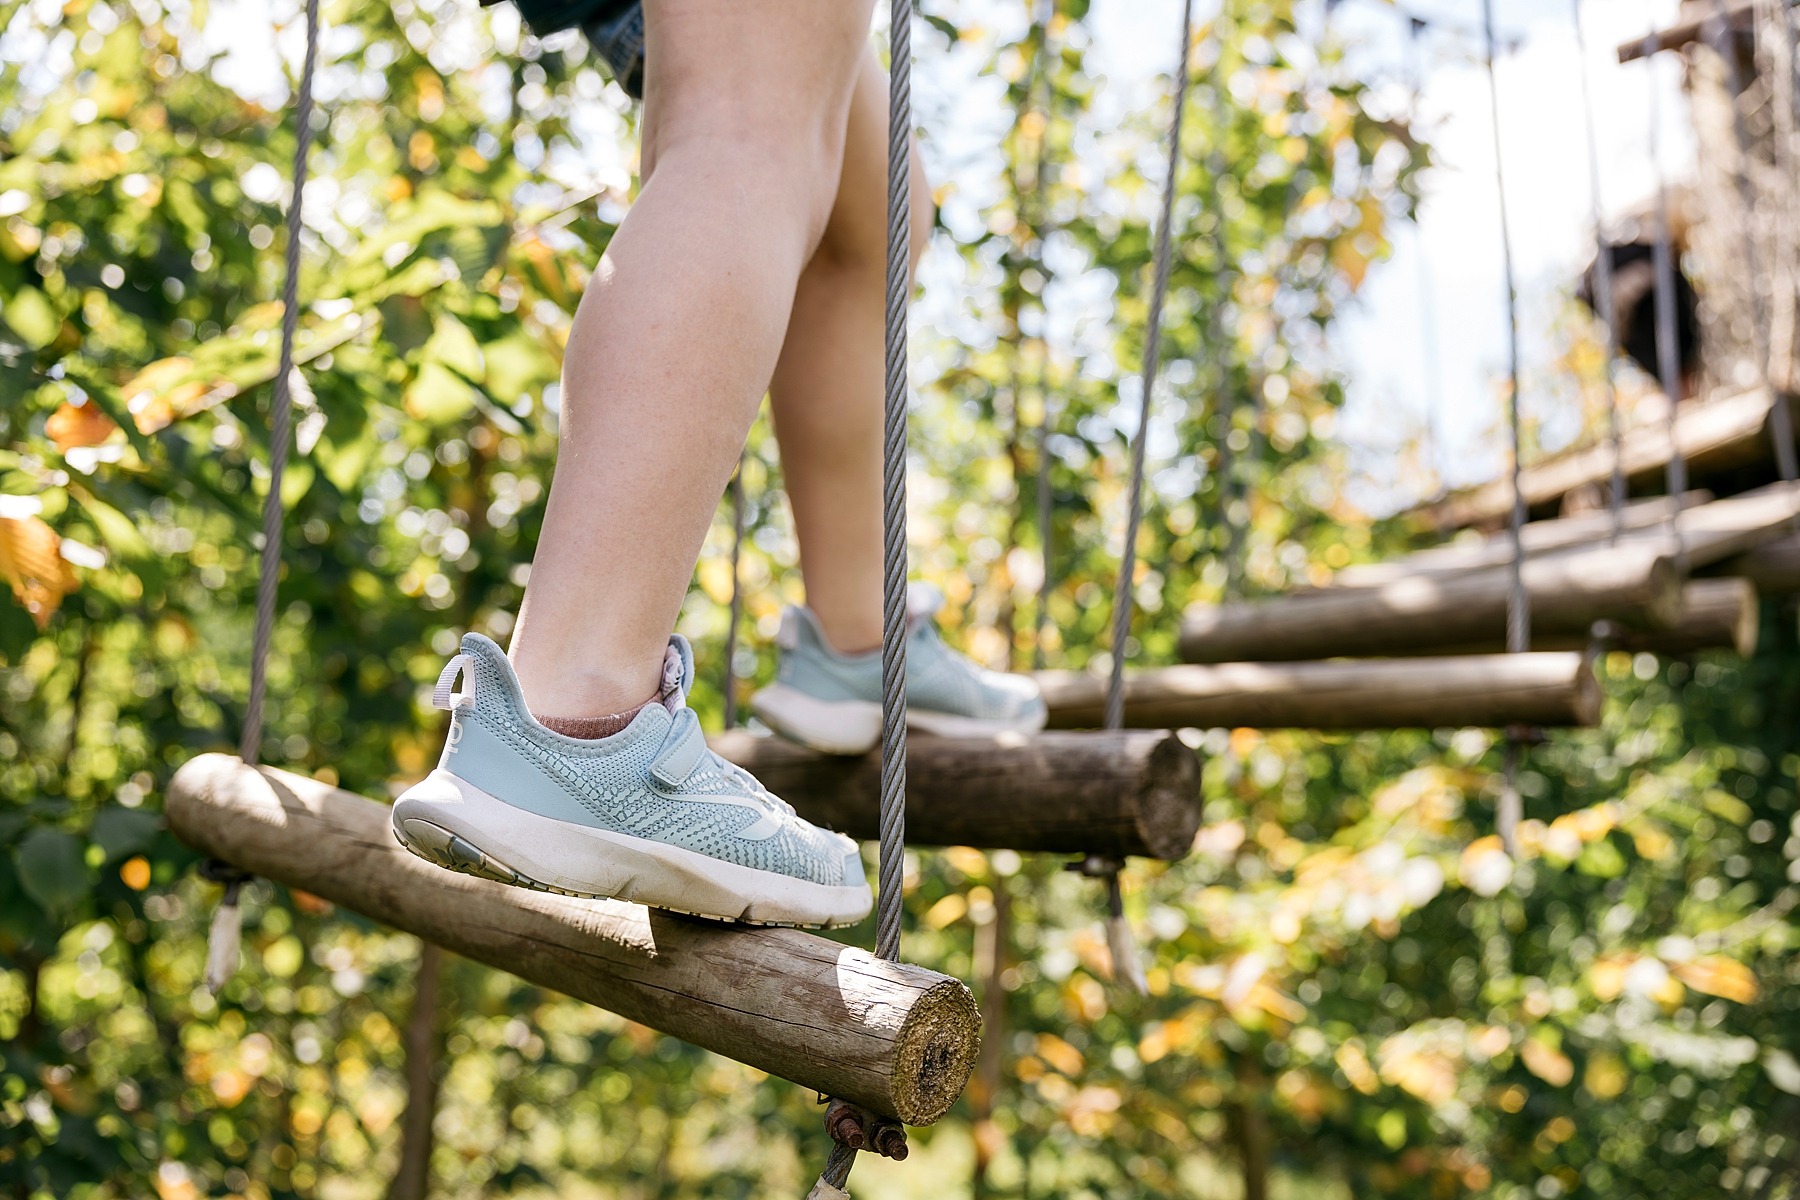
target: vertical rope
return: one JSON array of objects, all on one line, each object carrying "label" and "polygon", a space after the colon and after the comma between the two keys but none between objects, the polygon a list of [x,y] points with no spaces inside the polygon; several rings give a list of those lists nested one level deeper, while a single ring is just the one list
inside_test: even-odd
[{"label": "vertical rope", "polygon": [[[1493,16],[1493,0],[1483,0],[1484,58],[1489,87],[1502,253],[1507,301],[1508,333],[1508,420],[1511,442],[1510,476],[1513,500],[1510,521],[1512,553],[1507,611],[1507,653],[1524,653],[1530,645],[1530,597],[1524,582],[1524,554],[1522,530],[1527,514],[1522,488],[1522,435],[1517,290],[1507,200],[1499,93],[1495,64],[1497,45]],[[1517,787],[1519,740],[1509,732],[1505,763],[1505,782],[1496,813],[1497,830],[1509,854],[1517,855],[1517,828],[1522,816],[1522,803]]]},{"label": "vertical rope", "polygon": [[730,565],[731,581],[727,628],[724,645],[723,688],[723,724],[728,730],[738,724],[738,702],[735,669],[735,659],[742,616],[741,551],[745,526],[745,499],[742,479],[745,456],[741,452],[738,467],[730,482],[729,493],[732,511],[732,538],[730,550]]},{"label": "vertical rope", "polygon": [[1622,451],[1622,436],[1616,384],[1616,320],[1612,259],[1604,234],[1601,189],[1602,182],[1589,69],[1580,0],[1570,0],[1580,73],[1582,104],[1588,156],[1592,218],[1596,248],[1594,276],[1595,308],[1604,343],[1603,381],[1605,390],[1612,468],[1609,504],[1612,520],[1612,537],[1616,540],[1623,531],[1623,509],[1627,490]]},{"label": "vertical rope", "polygon": [[1105,730],[1122,729],[1124,704],[1123,686],[1126,650],[1134,604],[1132,588],[1136,562],[1135,544],[1141,522],[1147,434],[1152,410],[1152,395],[1159,368],[1162,308],[1165,300],[1172,257],[1172,214],[1180,160],[1180,140],[1189,81],[1189,45],[1191,38],[1193,0],[1184,0],[1173,110],[1167,140],[1167,169],[1162,194],[1155,245],[1155,265],[1147,321],[1138,424],[1131,442],[1132,462],[1128,513],[1115,592],[1111,644],[1111,667],[1104,722]]},{"label": "vertical rope", "polygon": [[1662,160],[1660,99],[1654,71],[1657,38],[1653,28],[1645,43],[1650,85],[1647,111],[1649,120],[1649,149],[1653,176],[1656,182],[1653,241],[1653,311],[1657,366],[1667,401],[1666,426],[1670,452],[1665,468],[1665,488],[1672,502],[1670,528],[1676,537],[1679,554],[1679,524],[1676,511],[1687,488],[1686,460],[1678,439],[1677,416],[1683,385],[1678,339],[1677,314],[1677,267],[1673,252],[1668,181]]},{"label": "vertical rope", "polygon": [[298,314],[298,286],[303,196],[307,175],[307,161],[312,138],[313,83],[318,41],[318,0],[305,0],[306,42],[295,107],[296,141],[292,167],[292,184],[286,223],[285,272],[279,358],[271,406],[269,484],[262,511],[262,537],[251,667],[251,685],[240,743],[240,757],[249,764],[259,762],[267,685],[267,667],[282,552],[282,531],[285,515],[281,492],[291,438],[291,379]]},{"label": "vertical rope", "polygon": [[[911,77],[910,0],[890,0],[890,65],[883,458],[883,607],[881,775],[879,805],[879,855],[875,954],[889,962],[899,960],[903,904],[906,725],[905,667],[908,626],[906,608],[907,557],[905,476],[908,385],[907,365],[910,227]],[[811,1195],[825,1195],[824,1188],[842,1190],[854,1163],[856,1150],[837,1142]]]},{"label": "vertical rope", "polygon": [[[1045,651],[1046,630],[1050,627],[1049,605],[1053,584],[1053,532],[1054,510],[1051,471],[1053,459],[1050,441],[1053,427],[1049,375],[1048,309],[1043,293],[1039,296],[1040,327],[1037,389],[1041,406],[1037,440],[1036,487],[1036,519],[1040,543],[1041,573],[1034,616],[1033,666],[1041,670],[1047,665]],[[1043,274],[1044,227],[1046,211],[1044,177],[1048,163],[1048,140],[1055,88],[1050,76],[1050,28],[1055,15],[1056,0],[1043,0],[1038,18],[1039,42],[1036,51],[1037,71],[1033,83],[1042,87],[1042,106],[1037,110],[1044,123],[1038,142],[1031,187],[1031,235],[1037,241],[1039,273]]]},{"label": "vertical rope", "polygon": [[[1421,236],[1416,238],[1418,264],[1416,284],[1420,301],[1422,378],[1425,390],[1424,434],[1425,444],[1423,457],[1432,485],[1432,497],[1442,496],[1447,490],[1441,463],[1441,437],[1436,414],[1436,402],[1443,394],[1443,369],[1437,329],[1437,311],[1432,263]],[[1422,35],[1428,26],[1424,19],[1409,15],[1404,18],[1408,24],[1408,71],[1411,88],[1409,114],[1412,121],[1419,121],[1424,77]]]},{"label": "vertical rope", "polygon": [[[1758,379],[1767,387],[1770,350],[1768,307],[1761,283],[1754,225],[1757,212],[1754,183],[1751,173],[1752,152],[1740,101],[1741,80],[1733,44],[1728,10],[1723,0],[1714,0],[1710,26],[1714,48],[1723,62],[1728,102],[1731,106],[1738,161],[1735,179],[1739,196],[1746,283],[1751,295],[1755,362]],[[1778,397],[1773,409],[1771,427],[1778,470],[1783,482],[1793,482],[1800,473],[1800,464],[1797,460],[1792,416],[1785,397]]]},{"label": "vertical rope", "polygon": [[880,854],[876,954],[887,960],[898,961],[901,929],[901,890],[903,874],[906,729],[906,450],[908,379],[907,375],[910,224],[911,64],[909,0],[892,0],[890,15],[890,122],[889,126],[888,251],[886,270],[886,377],[883,467],[884,523],[883,533],[882,758],[880,801]]},{"label": "vertical rope", "polygon": [[[250,691],[239,746],[240,759],[252,766],[260,761],[267,682],[267,668],[283,546],[284,509],[281,492],[291,437],[291,384],[298,313],[298,282],[304,194],[312,133],[313,85],[318,39],[318,0],[307,0],[305,7],[306,41],[295,103],[296,141],[291,170],[291,192],[286,219],[285,271],[278,369],[271,398],[269,482],[262,513],[262,538],[252,650]],[[210,925],[204,982],[210,991],[217,993],[239,966],[241,926],[241,887],[251,876],[234,866],[217,859],[204,862],[201,874],[224,885],[223,895]]]}]

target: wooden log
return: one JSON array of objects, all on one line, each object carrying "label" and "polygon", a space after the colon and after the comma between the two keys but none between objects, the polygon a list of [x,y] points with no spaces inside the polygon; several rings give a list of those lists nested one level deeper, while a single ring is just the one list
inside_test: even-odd
[{"label": "wooden log", "polygon": [[[1673,511],[1668,500],[1632,506],[1638,523],[1613,540],[1609,521],[1588,537],[1578,536],[1593,528],[1589,514],[1563,521],[1534,523],[1524,528],[1528,535],[1535,524],[1562,527],[1525,539],[1528,558],[1543,558],[1623,546],[1656,547],[1694,569],[1742,552],[1771,538],[1800,518],[1800,487],[1778,482],[1728,498],[1684,508],[1671,524],[1667,519]],[[1368,564],[1339,571],[1328,587],[1369,587],[1416,575],[1442,575],[1508,565],[1513,555],[1510,536],[1502,534],[1467,547],[1449,546],[1425,551],[1386,563]],[[1662,521],[1644,519],[1657,511],[1665,517]],[[1304,593],[1312,596],[1326,588]]]},{"label": "wooden log", "polygon": [[[1771,419],[1777,399],[1768,389],[1758,390],[1682,406],[1677,417],[1676,439],[1695,478],[1745,465],[1772,461]],[[1610,441],[1567,450],[1524,469],[1520,485],[1529,509],[1540,512],[1559,503],[1566,494],[1586,485],[1608,486],[1613,472]],[[1413,511],[1412,516],[1428,528],[1445,530],[1474,526],[1498,527],[1508,519],[1512,505],[1511,481],[1501,479],[1461,492]],[[1629,483],[1640,486],[1659,486],[1670,456],[1670,440],[1664,423],[1658,422],[1628,430],[1622,439],[1623,461]]]},{"label": "wooden log", "polygon": [[[1600,690],[1585,655],[1578,653],[1530,653],[1431,659],[1376,659],[1277,664],[1241,663],[1149,669],[1127,675],[1125,721],[1131,726],[1295,728],[1331,730],[1527,725],[1588,726],[1598,721]],[[1106,680],[1074,672],[1038,672],[1054,728],[1099,725],[1103,714]]]},{"label": "wooden log", "polygon": [[[1689,580],[1683,588],[1683,614],[1674,626],[1661,630],[1636,630],[1602,623],[1587,634],[1533,631],[1532,651],[1585,650],[1597,647],[1669,655],[1680,655],[1725,648],[1747,658],[1755,652],[1760,630],[1760,606],[1756,588],[1747,580],[1733,577]],[[1484,645],[1455,647],[1457,653],[1494,653],[1504,649],[1503,638]]]},{"label": "wooden log", "polygon": [[[1680,23],[1654,33],[1654,51],[1645,45],[1649,39],[1641,38],[1621,43],[1616,48],[1618,61],[1622,64],[1633,62],[1650,54],[1684,48],[1707,37],[1715,17],[1709,3],[1705,17]],[[1754,0],[1732,0],[1727,6],[1727,18],[1735,31],[1754,28]]]},{"label": "wooden log", "polygon": [[[1184,621],[1179,642],[1180,655],[1189,662],[1291,661],[1339,657],[1419,653],[1430,648],[1485,643],[1504,633],[1512,577],[1508,568],[1489,568],[1461,574],[1408,577],[1369,588],[1325,589],[1305,595],[1191,610]],[[1528,560],[1524,572],[1533,626],[1546,632],[1586,633],[1597,620],[1612,620],[1634,628],[1670,628],[1680,616],[1681,573],[1673,557],[1654,545],[1610,547]]]},{"label": "wooden log", "polygon": [[[909,842],[1047,852],[1178,859],[1188,853],[1199,826],[1201,765],[1198,755],[1165,729],[1161,732],[1057,733],[970,738],[910,738],[906,827]],[[879,753],[859,757],[825,756],[778,738],[733,731],[709,739],[716,752],[748,769],[808,820],[866,840],[878,837]]]},{"label": "wooden log", "polygon": [[[1335,572],[1325,588],[1373,586],[1410,575],[1505,566],[1514,554],[1510,533],[1478,535],[1466,531],[1457,540],[1416,551],[1402,557],[1381,562],[1354,565]],[[1584,512],[1573,516],[1527,522],[1521,531],[1527,556],[1605,543],[1612,538],[1613,522],[1609,510]],[[1621,526],[1628,533],[1665,524],[1678,508],[1669,497],[1655,497],[1622,505]],[[1710,492],[1697,490],[1686,493],[1679,508],[1686,511],[1714,500]],[[1311,593],[1324,588],[1303,589]]]},{"label": "wooden log", "polygon": [[520,889],[439,869],[400,848],[391,832],[387,806],[297,775],[212,753],[189,760],[168,789],[166,813],[172,831],[195,850],[321,897],[451,950],[794,1082],[910,1124],[932,1124],[960,1095],[979,1050],[979,1018],[970,992],[960,981],[916,966],[886,963],[859,949],[798,930],[726,925],[614,901],[583,900]]},{"label": "wooden log", "polygon": [[1784,596],[1800,593],[1800,534],[1787,534],[1768,541],[1750,550],[1717,563],[1708,569],[1709,574],[1738,577],[1750,582],[1761,595]]}]

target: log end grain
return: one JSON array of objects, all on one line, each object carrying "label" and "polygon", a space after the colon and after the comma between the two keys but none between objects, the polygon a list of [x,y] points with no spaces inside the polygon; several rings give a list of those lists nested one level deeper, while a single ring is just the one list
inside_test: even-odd
[{"label": "log end grain", "polygon": [[973,1070],[980,1050],[980,1013],[968,987],[956,980],[943,980],[914,1002],[894,1043],[892,1095],[896,1116],[909,1125],[928,1126],[940,1119],[959,1098]]},{"label": "log end grain", "polygon": [[1136,801],[1136,824],[1142,843],[1150,856],[1167,861],[1179,860],[1190,852],[1200,824],[1202,808],[1200,794],[1203,767],[1199,755],[1171,731],[1157,743],[1151,753],[1150,766]]}]

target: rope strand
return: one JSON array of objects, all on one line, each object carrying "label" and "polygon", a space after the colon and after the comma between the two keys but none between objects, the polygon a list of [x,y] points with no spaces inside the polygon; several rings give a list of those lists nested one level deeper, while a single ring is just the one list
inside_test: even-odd
[{"label": "rope strand", "polygon": [[1148,312],[1138,423],[1131,442],[1132,464],[1128,512],[1114,597],[1110,674],[1103,728],[1111,732],[1122,728],[1124,705],[1124,669],[1134,604],[1132,588],[1136,563],[1135,544],[1142,518],[1147,433],[1152,411],[1152,393],[1158,374],[1161,345],[1161,323],[1172,259],[1172,219],[1180,158],[1180,142],[1186,98],[1190,82],[1189,62],[1193,1],[1184,0],[1173,112],[1167,137],[1167,170],[1161,197],[1155,245],[1154,271]]},{"label": "rope strand", "polygon": [[1616,541],[1623,531],[1623,510],[1627,489],[1623,463],[1622,436],[1616,384],[1616,322],[1612,261],[1603,231],[1602,180],[1589,71],[1580,0],[1570,0],[1579,67],[1590,184],[1591,213],[1596,245],[1594,276],[1595,311],[1604,342],[1603,379],[1606,397],[1609,439],[1612,455],[1612,467],[1609,505],[1612,521],[1612,538]]},{"label": "rope strand", "polygon": [[[1517,290],[1507,202],[1498,82],[1495,64],[1497,45],[1493,16],[1493,0],[1483,0],[1484,58],[1489,87],[1508,327],[1508,421],[1511,443],[1510,481],[1512,490],[1510,583],[1506,617],[1507,653],[1523,653],[1529,649],[1531,624],[1530,597],[1524,581],[1523,526],[1527,517],[1522,485],[1522,430]],[[1517,856],[1517,829],[1522,817],[1522,803],[1516,781],[1521,749],[1517,735],[1509,731],[1505,760],[1503,790],[1496,809],[1496,828],[1509,855]]]},{"label": "rope strand", "polygon": [[292,187],[286,222],[285,272],[279,358],[271,405],[269,481],[262,512],[262,539],[251,663],[251,684],[240,744],[240,756],[247,764],[259,763],[267,685],[267,667],[282,554],[282,535],[285,513],[281,492],[291,437],[291,375],[294,369],[294,346],[297,330],[302,208],[312,134],[313,84],[318,42],[318,0],[307,0],[305,8],[306,42],[295,107],[296,141],[292,169]]}]

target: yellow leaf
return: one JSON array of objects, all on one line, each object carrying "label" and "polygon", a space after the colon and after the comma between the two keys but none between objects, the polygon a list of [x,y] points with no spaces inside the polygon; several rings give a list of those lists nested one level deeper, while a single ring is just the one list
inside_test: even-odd
[{"label": "yellow leaf", "polygon": [[44,630],[65,596],[80,584],[73,569],[60,555],[61,539],[40,517],[26,515],[15,517],[0,517],[0,576],[10,584],[14,596],[30,615],[39,630]]},{"label": "yellow leaf", "polygon": [[1035,1049],[1038,1055],[1065,1076],[1076,1077],[1083,1072],[1085,1061],[1080,1051],[1064,1040],[1053,1034],[1043,1033],[1038,1036]]},{"label": "yellow leaf", "polygon": [[1583,1086],[1589,1093],[1602,1100],[1609,1100],[1621,1094],[1629,1082],[1629,1071],[1617,1055],[1602,1050],[1590,1057],[1584,1071]]},{"label": "yellow leaf", "polygon": [[1346,1042],[1340,1046],[1335,1056],[1335,1061],[1353,1087],[1367,1095],[1374,1095],[1380,1089],[1380,1080],[1366,1054],[1357,1042]]},{"label": "yellow leaf", "polygon": [[45,433],[65,453],[71,449],[98,445],[106,441],[117,429],[116,424],[92,403],[77,405],[64,403],[46,420]]},{"label": "yellow leaf", "polygon": [[1572,1080],[1574,1069],[1572,1061],[1558,1049],[1541,1040],[1533,1038],[1526,1040],[1521,1049],[1521,1057],[1526,1068],[1541,1079],[1555,1087],[1565,1086]]},{"label": "yellow leaf", "polygon": [[1670,965],[1671,973],[1694,990],[1744,1004],[1754,1002],[1759,994],[1758,982],[1749,967],[1733,959],[1717,955],[1708,955],[1689,962]]},{"label": "yellow leaf", "polygon": [[1603,958],[1596,961],[1589,971],[1589,983],[1597,999],[1607,1003],[1615,999],[1624,991],[1625,978],[1629,960],[1618,958]]}]

